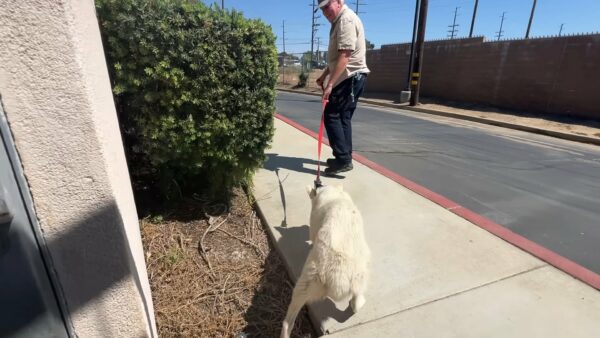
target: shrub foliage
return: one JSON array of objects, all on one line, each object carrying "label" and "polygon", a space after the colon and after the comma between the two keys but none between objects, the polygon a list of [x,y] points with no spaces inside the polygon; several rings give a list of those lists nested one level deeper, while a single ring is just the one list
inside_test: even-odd
[{"label": "shrub foliage", "polygon": [[273,137],[273,119],[277,65],[275,38],[271,28],[259,20],[247,20],[240,12],[223,10],[216,7],[208,7],[200,2],[180,0],[97,0],[96,5],[116,103],[124,136],[129,166],[133,176],[151,173],[152,182],[162,182],[163,191],[183,190],[189,192],[201,189],[217,194],[230,191],[232,186],[249,182],[254,172],[264,162],[264,152]]}]

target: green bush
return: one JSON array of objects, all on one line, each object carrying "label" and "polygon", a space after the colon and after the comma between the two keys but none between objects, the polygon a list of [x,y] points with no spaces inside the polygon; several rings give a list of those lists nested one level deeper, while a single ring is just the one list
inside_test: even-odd
[{"label": "green bush", "polygon": [[270,27],[258,20],[245,19],[240,12],[221,10],[215,6],[208,7],[200,2],[180,0],[97,0],[96,4],[113,88],[126,145],[126,151],[132,176],[150,173],[154,183],[162,182],[163,191],[183,190],[183,193],[204,190],[216,195],[229,192],[232,187],[244,183],[249,183],[253,174],[264,162],[264,151],[270,143],[273,135],[273,118],[277,69],[277,55],[274,35]]}]

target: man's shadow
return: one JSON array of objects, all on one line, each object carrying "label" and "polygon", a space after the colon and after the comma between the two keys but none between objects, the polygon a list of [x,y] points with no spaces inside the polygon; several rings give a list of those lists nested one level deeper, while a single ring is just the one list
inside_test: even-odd
[{"label": "man's shadow", "polygon": [[[265,272],[260,281],[259,286],[245,315],[247,324],[243,331],[250,337],[274,337],[279,335],[286,312],[292,296],[292,290],[295,283],[290,281],[299,277],[311,248],[309,241],[309,229],[307,225],[288,227],[274,227],[280,235],[277,246],[280,250],[272,248],[269,255],[266,259],[264,265]],[[354,314],[349,305],[344,311],[338,309],[333,301],[327,298],[315,303],[315,309],[310,315],[320,334],[324,334],[321,323],[327,318],[331,318],[341,323],[345,322]],[[297,318],[294,328],[293,335],[307,337],[307,331],[310,331],[311,323],[306,323],[306,306]],[[286,256],[287,260],[281,259],[282,254]],[[317,337],[313,332],[308,337]]]},{"label": "man's shadow", "polygon": [[[263,165],[264,169],[275,172],[281,169],[285,169],[293,171],[315,175],[317,174],[317,165],[320,163],[317,160],[304,158],[283,156],[275,153],[266,153],[267,159]],[[321,175],[325,176],[323,171],[327,166],[325,160],[320,160],[321,171]],[[339,178],[344,178],[343,176],[337,175],[328,175],[328,177]],[[313,165],[315,168],[306,168],[305,165]]]},{"label": "man's shadow", "polygon": [[[274,153],[266,153],[267,161],[265,162],[263,167],[267,170],[272,171],[276,171],[280,169],[287,169],[287,170],[316,175],[317,171],[317,164],[319,163],[317,160],[304,158],[282,156],[278,154]],[[306,168],[304,164],[314,166],[314,168]],[[322,170],[326,164],[321,160],[321,164]]]},{"label": "man's shadow", "polygon": [[[281,225],[283,227],[287,227],[287,205],[283,183],[287,178],[287,176],[283,177],[280,176],[280,169],[284,169],[311,174],[316,176],[317,172],[317,168],[318,161],[303,158],[282,156],[274,153],[267,153],[267,160],[263,166],[265,169],[270,171],[275,172],[278,180],[280,196],[284,215]],[[306,164],[310,164],[315,166],[314,170],[303,166]],[[322,162],[321,162],[322,169],[327,164]]]}]

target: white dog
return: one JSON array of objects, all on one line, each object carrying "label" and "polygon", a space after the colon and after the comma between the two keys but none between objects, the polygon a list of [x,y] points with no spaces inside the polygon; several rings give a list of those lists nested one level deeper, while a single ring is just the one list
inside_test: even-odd
[{"label": "white dog", "polygon": [[281,338],[289,338],[297,315],[305,303],[311,302],[328,297],[336,301],[350,299],[350,305],[355,313],[365,304],[364,294],[368,277],[368,266],[370,259],[370,252],[364,237],[362,217],[350,197],[341,187],[327,186],[314,189],[310,185],[307,189],[312,202],[312,208],[310,218],[310,238],[312,246],[301,274],[293,291],[292,299],[281,331]]}]

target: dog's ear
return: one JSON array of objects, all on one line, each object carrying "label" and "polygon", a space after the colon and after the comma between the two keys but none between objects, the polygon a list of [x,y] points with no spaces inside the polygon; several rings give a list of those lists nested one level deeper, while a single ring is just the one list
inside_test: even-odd
[{"label": "dog's ear", "polygon": [[316,189],[311,185],[307,185],[306,188],[306,190],[310,198],[313,199],[316,195]]}]

